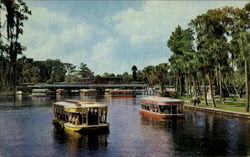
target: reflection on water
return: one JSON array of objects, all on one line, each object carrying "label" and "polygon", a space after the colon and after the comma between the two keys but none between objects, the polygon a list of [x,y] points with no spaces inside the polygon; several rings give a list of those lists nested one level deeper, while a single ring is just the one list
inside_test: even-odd
[{"label": "reflection on water", "polygon": [[[199,112],[185,111],[185,120],[159,120],[139,115],[140,103],[139,98],[112,98],[108,96],[89,96],[91,97],[72,95],[74,96],[62,95],[56,96],[42,97],[30,97],[24,96],[18,99],[14,108],[12,102],[6,98],[0,98],[0,128],[0,156],[90,156],[212,156],[216,155],[223,156],[249,156],[250,146],[250,125],[249,121],[236,119]],[[53,116],[51,104],[56,101],[64,100],[65,99],[79,99],[85,101],[90,101],[103,103],[109,105],[108,116],[108,121],[110,124],[110,133],[107,135],[101,134],[83,135],[72,132],[56,130],[50,122]]]},{"label": "reflection on water", "polygon": [[79,151],[77,150],[82,148],[86,149],[95,150],[105,147],[107,147],[108,142],[107,141],[107,135],[105,134],[78,134],[80,133],[65,130],[61,130],[54,128],[53,131],[53,135],[54,139],[60,143],[65,144],[67,144],[66,145],[70,151]]}]

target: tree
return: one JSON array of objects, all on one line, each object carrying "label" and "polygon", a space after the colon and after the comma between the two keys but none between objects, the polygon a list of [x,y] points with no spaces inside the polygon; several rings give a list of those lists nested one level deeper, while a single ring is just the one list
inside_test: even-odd
[{"label": "tree", "polygon": [[185,30],[184,30],[179,26],[178,25],[174,32],[172,32],[172,33],[169,40],[168,39],[167,44],[170,49],[173,53],[173,54],[169,59],[169,61],[171,65],[171,70],[174,72],[176,81],[175,82],[175,86],[176,90],[179,94],[180,98],[181,97],[184,90],[184,77],[185,73],[184,66],[184,57],[185,53],[192,52],[194,52],[194,48],[193,41],[194,43],[193,31],[189,28]]},{"label": "tree", "polygon": [[100,75],[96,75],[95,78],[95,83],[99,83],[97,84],[102,83],[102,77]]},{"label": "tree", "polygon": [[106,72],[102,74],[102,77],[115,77],[115,74],[114,73],[110,73]]},{"label": "tree", "polygon": [[36,66],[33,65],[33,59],[29,58],[26,58],[24,55],[23,57],[18,59],[17,62],[18,67],[17,65],[18,77],[18,83],[35,83],[39,82],[41,77],[40,74],[40,69]]},{"label": "tree", "polygon": [[178,55],[182,55],[186,52],[192,52],[194,51],[194,47],[193,43],[194,39],[193,34],[194,34],[192,30],[190,28],[185,30],[181,30],[183,29],[178,25],[174,32],[172,32],[172,33],[169,40],[168,39],[167,44],[170,49],[174,54]]},{"label": "tree", "polygon": [[4,5],[6,9],[6,13],[7,25],[6,29],[8,42],[7,53],[9,56],[11,64],[10,65],[10,76],[11,84],[13,85],[13,89],[14,99],[15,97],[17,76],[17,74],[16,67],[17,69],[17,55],[23,53],[21,52],[25,50],[25,48],[18,40],[20,35],[23,34],[23,28],[22,30],[23,25],[23,21],[27,20],[28,19],[28,15],[31,15],[31,11],[27,7],[26,3],[21,0],[2,0],[0,3]]},{"label": "tree", "polygon": [[86,77],[93,77],[94,75],[94,74],[87,66],[87,64],[81,63],[79,69],[79,73],[82,79]]},{"label": "tree", "polygon": [[132,73],[132,79],[133,81],[137,81],[137,72],[136,74],[137,70],[137,68],[134,64],[131,69]]},{"label": "tree", "polygon": [[123,80],[123,82],[127,82],[126,83],[131,81],[131,76],[127,73],[129,72],[125,72],[122,74]]},{"label": "tree", "polygon": [[63,63],[65,67],[66,73],[67,74],[71,74],[76,72],[76,66],[70,63]]},{"label": "tree", "polygon": [[[243,67],[244,67],[245,74],[245,78],[246,98],[246,111],[249,112],[249,107],[250,103],[249,96],[249,91],[250,91],[249,87],[250,81],[249,83],[250,78],[249,73],[250,65],[249,50],[249,41],[250,17],[250,3],[247,3],[243,9],[235,8],[230,8],[226,7],[222,9],[227,15],[228,18],[231,19],[231,23],[229,23],[229,25],[227,29],[229,30],[230,36],[232,39],[230,42],[230,48],[232,59],[233,69],[236,69],[236,75],[240,70],[241,72],[241,67]],[[245,64],[242,66],[242,60]],[[238,65],[236,68],[236,64]]]},{"label": "tree", "polygon": [[144,82],[145,80],[145,76],[144,78],[142,70],[138,70],[137,73],[137,81],[140,82]]},{"label": "tree", "polygon": [[245,79],[246,95],[246,112],[249,112],[250,98],[250,67],[250,32],[241,32],[239,35],[240,38],[238,40],[241,54],[243,61],[244,59],[245,67]]},{"label": "tree", "polygon": [[231,21],[223,11],[219,9],[214,9],[212,10],[208,10],[207,13],[197,16],[195,19],[191,20],[190,24],[194,29],[196,33],[197,50],[200,54],[202,63],[201,63],[204,67],[204,71],[206,76],[207,75],[211,92],[212,102],[213,100],[213,106],[216,107],[213,91],[213,87],[215,72],[218,68],[218,75],[217,79],[219,80],[220,88],[220,94],[222,98],[222,65],[226,63],[222,61],[226,61],[228,57],[227,50],[228,52],[227,40],[226,35],[227,37],[228,32],[226,28]]},{"label": "tree", "polygon": [[71,73],[67,75],[66,74],[65,81],[68,82],[80,82],[82,80],[77,72],[73,73]]},{"label": "tree", "polygon": [[63,82],[65,79],[66,70],[63,64],[64,63],[58,62],[58,64],[54,65],[52,69],[52,72],[51,73],[49,82]]},{"label": "tree", "polygon": [[170,66],[166,63],[162,63],[158,65],[155,67],[155,72],[156,80],[160,86],[162,92],[165,91],[165,85],[167,82],[168,70],[169,72]]},{"label": "tree", "polygon": [[147,80],[147,83],[151,86],[155,85],[156,81],[155,80],[155,74],[154,76],[155,67],[151,65],[144,67],[144,69],[142,71],[143,77],[144,75],[145,80]]}]

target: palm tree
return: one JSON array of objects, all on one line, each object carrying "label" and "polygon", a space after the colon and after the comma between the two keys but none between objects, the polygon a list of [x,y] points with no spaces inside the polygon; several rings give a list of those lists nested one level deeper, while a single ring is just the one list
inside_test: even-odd
[{"label": "palm tree", "polygon": [[147,80],[147,82],[151,87],[155,84],[155,80],[154,71],[155,67],[151,65],[149,66],[144,67],[144,69],[142,71],[143,77],[144,75],[145,80]]},{"label": "palm tree", "polygon": [[137,81],[137,76],[136,71],[137,73],[137,68],[134,64],[131,69],[132,73],[132,77],[133,81]]},{"label": "palm tree", "polygon": [[238,41],[241,55],[243,60],[244,60],[245,72],[245,79],[246,95],[246,112],[249,112],[250,98],[249,96],[250,92],[250,61],[250,32],[241,32],[239,35],[239,39]]},{"label": "palm tree", "polygon": [[159,84],[161,88],[162,93],[165,89],[164,86],[166,83],[168,71],[170,68],[170,66],[166,63],[162,63],[160,64],[155,67],[155,71],[153,72],[155,72],[156,80]]},{"label": "palm tree", "polygon": [[184,72],[185,68],[184,70],[185,65],[184,60],[184,56],[182,55],[175,54],[173,55],[169,58],[169,61],[171,65],[171,69],[174,73],[175,77],[175,89],[177,92],[179,96],[177,97],[180,97],[180,99],[183,93],[183,82],[182,80]]}]

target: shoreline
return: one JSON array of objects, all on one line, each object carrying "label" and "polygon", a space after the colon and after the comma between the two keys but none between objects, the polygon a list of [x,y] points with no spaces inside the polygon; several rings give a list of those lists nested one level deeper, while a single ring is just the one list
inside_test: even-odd
[{"label": "shoreline", "polygon": [[201,111],[204,112],[213,113],[215,114],[228,116],[238,118],[249,119],[250,121],[250,113],[246,113],[233,111],[223,110],[214,108],[210,108],[195,106],[185,104],[184,107],[184,109],[191,110]]}]

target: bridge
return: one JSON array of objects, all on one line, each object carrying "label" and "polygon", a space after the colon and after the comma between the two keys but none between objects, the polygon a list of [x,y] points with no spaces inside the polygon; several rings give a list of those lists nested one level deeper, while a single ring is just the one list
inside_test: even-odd
[{"label": "bridge", "polygon": [[84,89],[95,88],[108,88],[112,89],[117,88],[136,89],[143,89],[147,88],[147,84],[132,83],[118,84],[96,84],[84,83],[78,82],[75,82],[71,83],[55,83],[51,84],[41,83],[34,84],[30,83],[23,83],[18,86],[22,88],[40,89],[49,89],[53,90],[58,89],[79,89],[86,88]]}]

